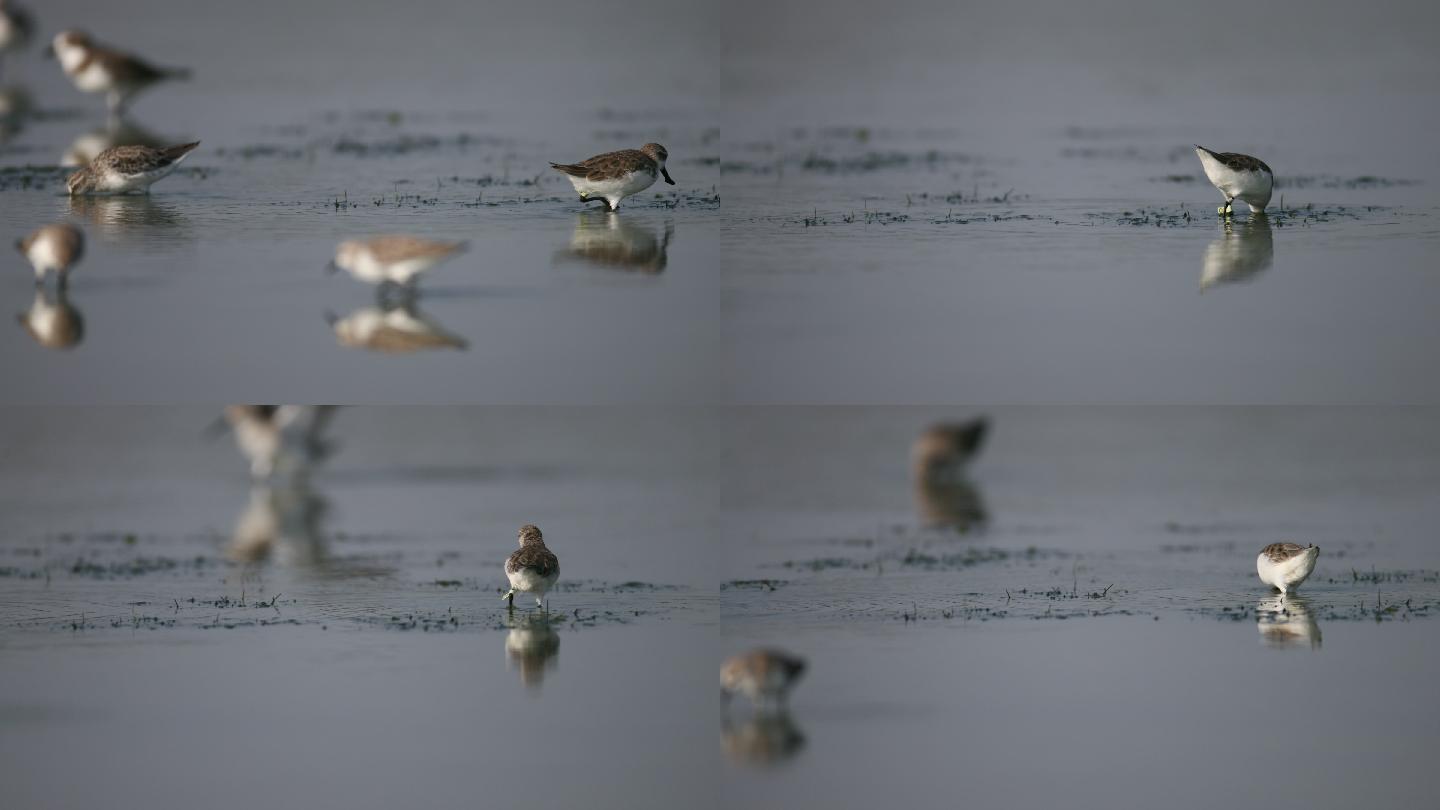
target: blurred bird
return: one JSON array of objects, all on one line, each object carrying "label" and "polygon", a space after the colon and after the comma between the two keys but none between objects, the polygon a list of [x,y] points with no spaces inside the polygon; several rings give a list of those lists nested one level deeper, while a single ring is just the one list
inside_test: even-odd
[{"label": "blurred bird", "polygon": [[333,416],[337,406],[267,405],[230,405],[225,408],[223,418],[233,432],[237,446],[249,462],[252,476],[257,479],[266,479],[276,474],[301,476],[308,472],[312,465],[323,460],[333,453],[334,444],[321,435]]},{"label": "blurred bird", "polygon": [[63,286],[67,283],[69,270],[84,256],[84,234],[78,227],[67,223],[56,223],[40,227],[27,236],[15,242],[15,247],[31,265],[34,271],[36,285],[43,285],[47,274],[52,272],[56,274],[58,286]]},{"label": "blurred bird", "polygon": [[90,93],[106,93],[109,112],[113,115],[121,115],[133,97],[140,92],[162,81],[189,78],[190,70],[182,68],[157,67],[137,57],[99,44],[83,31],[68,30],[58,33],[53,39],[48,53],[55,55],[66,74],[79,91]]},{"label": "blurred bird", "polygon": [[394,235],[342,241],[337,247],[335,256],[327,266],[327,272],[345,270],[356,279],[370,283],[397,285],[411,292],[419,275],[466,250],[467,242],[447,242],[402,235]]},{"label": "blurred bird", "polygon": [[989,423],[985,417],[980,417],[961,423],[944,423],[933,425],[922,433],[913,443],[911,451],[912,473],[917,482],[944,482],[962,479],[965,468],[978,453],[988,433]]},{"label": "blurred bird", "polygon": [[766,711],[783,707],[789,693],[807,669],[807,664],[803,659],[783,651],[772,649],[757,649],[730,657],[722,665],[720,672],[721,694],[726,704],[736,693],[745,695],[759,711]]}]

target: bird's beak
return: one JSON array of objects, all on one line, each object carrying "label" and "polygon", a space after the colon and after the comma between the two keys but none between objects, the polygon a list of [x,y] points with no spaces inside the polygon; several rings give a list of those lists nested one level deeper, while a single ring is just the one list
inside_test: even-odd
[{"label": "bird's beak", "polygon": [[333,312],[328,310],[323,314],[328,326],[333,327],[335,323],[339,320],[338,316]]},{"label": "bird's beak", "polygon": [[53,59],[56,57],[56,53],[53,44],[46,46],[42,51],[42,56],[47,59]]},{"label": "bird's beak", "polygon": [[327,275],[332,275],[340,269],[333,258],[324,266],[324,273]]},{"label": "bird's beak", "polygon": [[668,171],[665,167],[661,167],[661,172],[663,176],[666,183],[671,185],[675,185],[675,182],[668,173]]}]

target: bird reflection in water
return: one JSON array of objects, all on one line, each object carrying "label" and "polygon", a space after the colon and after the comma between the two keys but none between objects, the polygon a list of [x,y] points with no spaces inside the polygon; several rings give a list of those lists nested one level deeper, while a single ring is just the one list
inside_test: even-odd
[{"label": "bird reflection in water", "polygon": [[1218,284],[1248,281],[1271,266],[1273,262],[1273,241],[1269,219],[1263,214],[1252,214],[1247,221],[1236,223],[1227,218],[1223,223],[1223,232],[1205,249],[1200,286],[1202,291]]},{"label": "bird reflection in water", "polygon": [[594,210],[579,213],[569,246],[557,254],[557,260],[574,259],[605,268],[647,274],[658,274],[665,271],[668,247],[674,232],[673,222],[667,220],[662,233],[636,224],[615,213]]},{"label": "bird reflection in water", "polygon": [[802,751],[806,743],[806,738],[795,723],[788,711],[755,713],[739,720],[732,719],[728,714],[722,715],[722,749],[730,760],[738,764],[754,766],[774,766],[783,764],[791,760]]},{"label": "bird reflection in water", "polygon": [[983,417],[964,422],[936,424],[925,430],[914,442],[911,449],[912,478],[919,517],[926,526],[949,528],[962,532],[981,527],[989,520],[981,492],[967,477],[968,466],[978,454],[989,431],[989,421]]},{"label": "bird reflection in water", "polygon": [[553,625],[561,619],[546,613],[534,613],[518,614],[511,612],[506,619],[507,633],[505,643],[507,665],[519,669],[521,681],[525,686],[538,690],[548,672],[554,669],[558,662],[560,638]]},{"label": "bird reflection in water", "polygon": [[326,560],[326,547],[322,527],[329,507],[327,500],[313,490],[308,480],[301,478],[278,485],[265,480],[252,484],[248,504],[237,521],[225,554],[234,562],[257,563],[273,559],[282,565],[306,568],[320,567]]},{"label": "bird reflection in water", "polygon": [[69,301],[66,286],[60,285],[52,289],[47,286],[37,286],[31,307],[25,312],[18,314],[17,319],[30,336],[40,345],[48,349],[63,350],[73,349],[84,340],[84,320],[80,310]]},{"label": "bird reflection in water", "polygon": [[175,205],[153,201],[150,195],[78,195],[67,198],[71,213],[86,219],[106,235],[124,240],[147,237],[148,229],[166,229],[172,234],[188,226],[189,219]]},{"label": "bird reflection in water", "polygon": [[27,89],[19,85],[8,85],[0,88],[0,145],[7,143],[22,131],[26,119],[33,109],[33,100]]},{"label": "bird reflection in water", "polygon": [[1256,606],[1257,626],[1263,642],[1268,646],[1279,648],[1320,648],[1322,643],[1321,631],[1306,599],[1296,594],[1288,594],[1262,599]]},{"label": "bird reflection in water", "polygon": [[412,300],[399,303],[382,302],[377,306],[361,308],[342,318],[328,312],[326,317],[340,345],[388,354],[406,354],[435,349],[449,349],[464,350],[468,345],[466,340],[446,330],[419,310]]}]

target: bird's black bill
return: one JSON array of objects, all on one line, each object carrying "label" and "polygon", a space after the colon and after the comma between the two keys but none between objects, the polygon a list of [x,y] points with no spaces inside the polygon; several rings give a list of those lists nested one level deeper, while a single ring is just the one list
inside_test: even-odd
[{"label": "bird's black bill", "polygon": [[324,269],[325,275],[332,275],[340,269],[333,259],[325,265]]},{"label": "bird's black bill", "polygon": [[666,183],[672,185],[676,184],[669,174],[667,169],[663,168],[662,167],[661,172]]},{"label": "bird's black bill", "polygon": [[43,57],[47,59],[52,59],[56,57],[56,53],[53,44],[51,45],[47,45],[41,52]]}]

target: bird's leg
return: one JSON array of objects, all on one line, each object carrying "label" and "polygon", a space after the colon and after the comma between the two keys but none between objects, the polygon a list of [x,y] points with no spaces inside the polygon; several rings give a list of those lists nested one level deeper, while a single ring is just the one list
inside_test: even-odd
[{"label": "bird's leg", "polygon": [[512,588],[504,594],[501,598],[507,600],[509,604],[509,606],[513,609],[514,588]]}]

